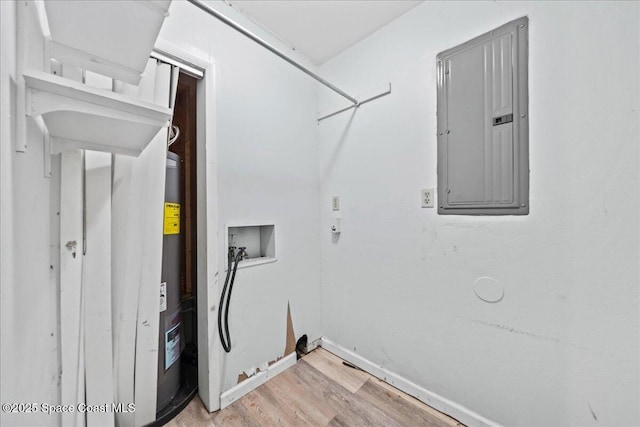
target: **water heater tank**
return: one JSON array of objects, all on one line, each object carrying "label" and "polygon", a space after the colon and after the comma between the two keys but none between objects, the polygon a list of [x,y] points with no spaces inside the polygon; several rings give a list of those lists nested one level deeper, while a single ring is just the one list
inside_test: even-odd
[{"label": "water heater tank", "polygon": [[166,162],[166,176],[164,214],[162,268],[160,298],[160,308],[158,370],[157,413],[165,408],[175,396],[180,386],[181,321],[180,280],[181,241],[183,229],[181,222],[181,159],[176,153],[168,152]]}]

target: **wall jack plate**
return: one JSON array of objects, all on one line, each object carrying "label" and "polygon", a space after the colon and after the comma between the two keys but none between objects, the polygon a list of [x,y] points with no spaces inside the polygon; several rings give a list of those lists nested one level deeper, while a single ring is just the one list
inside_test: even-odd
[{"label": "wall jack plate", "polygon": [[434,189],[422,189],[421,192],[421,204],[422,208],[433,208],[434,206]]}]

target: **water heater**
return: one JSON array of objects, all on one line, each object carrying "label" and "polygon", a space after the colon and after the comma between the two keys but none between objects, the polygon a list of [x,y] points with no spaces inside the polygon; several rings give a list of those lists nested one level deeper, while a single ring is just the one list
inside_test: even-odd
[{"label": "water heater", "polygon": [[168,152],[166,162],[166,178],[164,211],[162,269],[160,291],[160,309],[158,367],[157,408],[158,413],[167,406],[175,396],[180,386],[181,321],[180,280],[181,241],[183,229],[181,222],[181,159],[176,153]]}]

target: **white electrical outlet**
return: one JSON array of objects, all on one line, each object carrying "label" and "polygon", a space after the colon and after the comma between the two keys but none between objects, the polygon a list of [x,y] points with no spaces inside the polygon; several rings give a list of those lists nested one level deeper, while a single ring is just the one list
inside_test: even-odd
[{"label": "white electrical outlet", "polygon": [[422,208],[433,208],[434,206],[434,189],[422,189],[421,192],[421,200]]},{"label": "white electrical outlet", "polygon": [[332,210],[335,211],[339,211],[340,209],[340,200],[339,196],[333,196],[332,199]]}]

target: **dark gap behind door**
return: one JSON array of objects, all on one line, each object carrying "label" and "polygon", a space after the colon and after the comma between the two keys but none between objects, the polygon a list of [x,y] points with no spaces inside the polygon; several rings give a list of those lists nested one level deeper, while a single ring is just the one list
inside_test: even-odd
[{"label": "dark gap behind door", "polygon": [[183,311],[182,317],[184,337],[182,358],[187,362],[193,357],[193,364],[197,364],[197,319],[196,312],[197,248],[196,215],[197,211],[196,170],[197,106],[196,97],[198,80],[181,72],[179,77],[174,112],[173,122],[180,130],[180,137],[170,146],[169,150],[179,155],[182,159],[181,180],[183,186],[180,215],[184,233],[181,242],[181,251],[182,255],[180,270],[180,293]]}]

